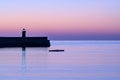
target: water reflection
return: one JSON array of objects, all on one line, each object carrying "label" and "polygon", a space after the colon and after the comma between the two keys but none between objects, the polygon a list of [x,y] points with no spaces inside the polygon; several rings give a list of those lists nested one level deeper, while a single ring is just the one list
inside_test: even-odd
[{"label": "water reflection", "polygon": [[[99,43],[95,42],[95,44],[87,44],[86,42],[82,44],[78,44],[83,42],[77,42],[69,43],[60,41],[55,43],[58,45],[51,46],[50,49],[65,49],[65,52],[58,53],[54,53],[48,52],[48,48],[0,48],[0,80],[82,80],[107,80],[120,80],[120,42],[119,44],[115,44],[111,42],[108,42],[111,44]],[[74,45],[72,44],[75,43]]]},{"label": "water reflection", "polygon": [[[22,47],[22,74],[23,78],[24,78],[25,78],[26,68],[26,48],[24,47]],[[23,80],[25,79],[23,79],[21,79]]]},{"label": "water reflection", "polygon": [[25,54],[26,48],[24,47],[22,47],[22,65],[24,69],[26,66],[26,52]]},{"label": "water reflection", "polygon": [[45,65],[48,60],[47,61],[48,53],[48,48],[30,48],[22,47],[22,53],[21,58],[22,56],[22,62],[21,60],[22,64],[21,67],[22,65],[22,80],[25,80],[27,76],[28,73],[29,75],[29,71],[31,70],[28,70],[32,67],[33,69],[35,65],[36,66],[37,64],[37,66],[41,64],[41,66],[44,66],[42,64],[44,64]]}]

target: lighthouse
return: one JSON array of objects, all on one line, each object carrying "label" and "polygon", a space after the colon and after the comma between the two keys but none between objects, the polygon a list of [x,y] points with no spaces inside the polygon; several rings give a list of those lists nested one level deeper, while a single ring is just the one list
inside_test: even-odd
[{"label": "lighthouse", "polygon": [[0,47],[24,47],[22,48],[27,47],[50,47],[50,40],[48,40],[48,37],[27,37],[26,34],[26,30],[24,27],[21,31],[21,37],[0,37]]},{"label": "lighthouse", "polygon": [[26,36],[26,31],[23,27],[22,34],[22,38],[25,38]]}]

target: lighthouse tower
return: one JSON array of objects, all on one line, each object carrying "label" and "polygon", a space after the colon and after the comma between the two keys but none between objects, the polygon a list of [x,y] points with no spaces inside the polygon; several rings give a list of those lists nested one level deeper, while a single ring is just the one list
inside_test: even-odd
[{"label": "lighthouse tower", "polygon": [[23,27],[22,33],[22,37],[25,38],[26,36],[26,31]]}]

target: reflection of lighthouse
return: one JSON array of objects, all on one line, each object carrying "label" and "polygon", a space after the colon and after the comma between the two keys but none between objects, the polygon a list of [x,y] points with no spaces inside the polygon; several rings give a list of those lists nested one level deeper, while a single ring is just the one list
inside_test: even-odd
[{"label": "reflection of lighthouse", "polygon": [[24,47],[22,47],[22,64],[25,69],[26,65],[26,52],[25,54],[26,48]]},{"label": "reflection of lighthouse", "polygon": [[25,73],[26,75],[26,48],[24,47],[22,47],[22,78],[23,76],[22,80],[25,80],[25,75],[26,77]]},{"label": "reflection of lighthouse", "polygon": [[23,39],[25,36],[26,38],[26,31],[23,27],[22,34]]}]

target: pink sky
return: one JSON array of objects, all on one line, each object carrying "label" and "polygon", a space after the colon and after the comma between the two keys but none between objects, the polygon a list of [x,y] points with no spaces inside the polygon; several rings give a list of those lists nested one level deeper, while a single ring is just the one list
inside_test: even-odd
[{"label": "pink sky", "polygon": [[26,28],[28,32],[27,36],[42,36],[55,37],[51,39],[56,39],[58,38],[53,35],[56,35],[57,37],[57,34],[62,37],[63,35],[70,36],[72,33],[72,35],[76,35],[78,36],[82,34],[84,35],[91,36],[88,34],[94,34],[103,35],[105,34],[110,36],[115,35],[120,35],[120,12],[118,3],[120,3],[120,2],[116,0],[112,0],[108,2],[107,0],[103,1],[91,0],[92,1],[85,0],[82,1],[72,0],[68,2],[67,3],[68,0],[57,1],[53,0],[50,3],[48,0],[44,1],[46,2],[42,1],[30,0],[29,2],[19,1],[9,2],[1,2],[0,4],[2,4],[0,7],[1,7],[0,12],[1,10],[0,17],[0,36],[21,36],[21,30],[22,28]]}]

